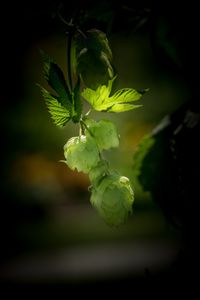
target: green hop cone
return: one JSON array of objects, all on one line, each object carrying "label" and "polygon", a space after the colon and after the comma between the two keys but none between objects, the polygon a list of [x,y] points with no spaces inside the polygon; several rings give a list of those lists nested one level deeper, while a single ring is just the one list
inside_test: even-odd
[{"label": "green hop cone", "polygon": [[80,137],[73,137],[65,144],[64,149],[64,157],[65,155],[67,165],[73,170],[77,169],[77,171],[87,173],[91,170],[91,168],[95,167],[100,159],[99,154],[99,152],[95,141],[92,137],[88,136],[81,135]]},{"label": "green hop cone", "polygon": [[90,170],[89,174],[89,178],[92,184],[92,185],[96,186],[102,178],[108,174],[108,162],[105,160],[100,160],[96,166]]},{"label": "green hop cone", "polygon": [[89,119],[86,122],[87,125],[89,129],[89,134],[87,131],[86,134],[87,136],[91,133],[93,136],[100,150],[105,150],[119,146],[119,137],[116,130],[115,126],[111,121],[107,120],[101,120],[97,122],[93,120]]},{"label": "green hop cone", "polygon": [[128,178],[120,175],[112,174],[114,175],[109,175],[103,178],[99,185],[97,187],[93,187],[92,195],[90,200],[92,204],[97,210],[100,215],[108,225],[112,225],[117,226],[125,222],[127,218],[132,211],[132,206],[134,199],[134,195]]}]

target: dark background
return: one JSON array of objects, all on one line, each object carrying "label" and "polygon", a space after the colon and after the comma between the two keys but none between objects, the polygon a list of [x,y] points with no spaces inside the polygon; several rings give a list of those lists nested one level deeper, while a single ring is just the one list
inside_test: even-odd
[{"label": "dark background", "polygon": [[[199,32],[197,8],[193,0],[189,3],[145,1],[103,1],[99,2],[89,1],[63,2],[62,12],[66,19],[70,18],[76,8],[81,8],[83,28],[97,27],[107,33],[113,52],[119,87],[151,88],[143,100],[143,108],[139,111],[111,117],[120,130],[121,138],[120,149],[107,154],[114,166],[130,178],[135,185],[136,198],[134,212],[127,224],[118,229],[108,228],[98,217],[89,203],[88,181],[87,176],[69,171],[65,166],[59,164],[58,160],[63,158],[62,148],[67,139],[77,132],[72,126],[60,131],[52,124],[40,94],[35,85],[36,82],[44,84],[38,48],[42,48],[55,58],[65,71],[66,29],[56,14],[60,1],[30,1],[26,3],[10,3],[1,5],[1,85],[2,172],[1,181],[1,231],[0,283],[2,287],[78,287],[125,287],[139,289],[144,286],[156,291],[160,285],[166,290],[175,290],[184,291],[186,287],[192,286],[191,291],[195,290],[197,277],[195,273],[198,257],[197,253],[198,235],[197,228],[198,178],[199,154],[197,145],[198,131],[183,134],[180,138],[181,149],[187,148],[180,159],[189,188],[183,202],[191,205],[185,206],[178,199],[178,212],[181,216],[181,227],[173,222],[173,208],[177,206],[177,195],[173,187],[169,185],[170,206],[162,202],[162,194],[151,195],[143,190],[133,173],[132,158],[139,142],[148,133],[167,115],[174,115],[175,128],[179,121],[179,109],[189,109],[198,114],[199,110],[198,74],[199,58],[198,44]],[[164,177],[162,184],[166,186],[170,182],[166,174],[161,172]]]}]

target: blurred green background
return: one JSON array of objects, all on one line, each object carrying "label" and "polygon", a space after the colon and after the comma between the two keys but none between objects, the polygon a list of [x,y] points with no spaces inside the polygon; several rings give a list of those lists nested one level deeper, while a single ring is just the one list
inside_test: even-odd
[{"label": "blurred green background", "polygon": [[[126,223],[118,228],[110,228],[103,222],[89,203],[90,194],[88,190],[89,182],[87,175],[69,170],[67,166],[58,161],[63,159],[63,147],[69,137],[77,135],[79,128],[69,123],[64,129],[57,129],[52,122],[36,83],[46,86],[42,73],[42,63],[37,49],[41,48],[54,58],[66,74],[66,37],[64,27],[56,17],[57,1],[40,3],[32,1],[28,4],[13,4],[11,15],[11,28],[6,28],[4,37],[5,51],[3,58],[5,82],[2,91],[2,107],[1,120],[3,131],[2,155],[1,202],[1,233],[0,280],[2,285],[13,284],[37,284],[44,283],[81,284],[103,282],[113,282],[127,279],[133,284],[140,278],[145,281],[149,274],[157,275],[171,268],[179,252],[181,239],[180,232],[167,222],[161,210],[154,202],[150,193],[143,191],[134,175],[133,168],[133,156],[141,139],[153,129],[164,116],[173,112],[188,100],[189,90],[184,78],[173,67],[173,63],[162,61],[154,48],[153,22],[154,6],[148,4],[144,1],[121,1],[118,5],[112,1],[93,4],[89,1],[73,4],[88,9],[88,28],[97,26],[108,34],[114,59],[114,65],[118,74],[116,88],[129,87],[138,89],[149,88],[149,92],[144,95],[141,101],[143,106],[137,110],[121,114],[93,113],[95,119],[108,118],[115,123],[121,137],[119,148],[108,151],[104,154],[110,161],[112,167],[131,179],[135,192],[133,214]],[[63,1],[66,13],[68,18],[74,7],[72,3]]]}]

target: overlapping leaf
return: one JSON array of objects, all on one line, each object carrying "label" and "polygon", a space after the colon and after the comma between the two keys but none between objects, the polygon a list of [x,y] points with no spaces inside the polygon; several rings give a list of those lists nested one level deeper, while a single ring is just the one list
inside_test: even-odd
[{"label": "overlapping leaf", "polygon": [[52,118],[57,126],[62,127],[71,119],[75,122],[79,122],[82,110],[82,105],[80,97],[80,79],[78,79],[77,83],[74,89],[70,95],[70,93],[66,83],[64,75],[62,71],[56,63],[48,55],[41,51],[42,56],[44,65],[43,64],[44,74],[45,78],[50,86],[56,93],[58,95],[51,95],[48,91],[41,87],[42,93]]},{"label": "overlapping leaf", "polygon": [[54,60],[41,50],[41,54],[43,59],[43,64],[44,76],[48,83],[59,96],[60,98],[61,104],[67,108],[71,107],[71,100],[70,95],[65,79],[64,75],[62,71],[58,65],[54,62]]}]

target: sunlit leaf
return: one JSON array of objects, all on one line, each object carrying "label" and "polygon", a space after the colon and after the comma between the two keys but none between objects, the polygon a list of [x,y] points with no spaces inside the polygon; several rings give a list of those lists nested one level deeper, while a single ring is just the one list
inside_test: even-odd
[{"label": "sunlit leaf", "polygon": [[114,95],[110,97],[113,81],[115,80],[115,76],[113,79],[108,82],[108,86],[104,85],[99,86],[96,90],[93,90],[89,88],[85,88],[82,93],[83,98],[85,98],[91,105],[95,110],[100,111],[117,112],[121,112],[131,110],[139,107],[142,105],[137,105],[129,104],[129,102],[131,102],[139,100],[142,96],[142,94],[135,90],[129,88],[121,89],[114,94]]},{"label": "sunlit leaf", "polygon": [[103,109],[102,110],[107,110],[109,112],[114,112],[116,113],[128,111],[141,107],[143,105],[136,105],[121,103],[117,104],[115,104],[110,107],[106,109],[105,109],[102,107]]},{"label": "sunlit leaf", "polygon": [[135,101],[140,99],[141,98],[141,94],[135,90],[130,88],[119,89],[111,98],[110,96],[110,101],[121,103],[123,103]]},{"label": "sunlit leaf", "polygon": [[104,99],[108,99],[112,89],[112,84],[116,77],[112,78],[114,79],[109,80],[108,85],[109,86],[103,85],[101,85],[95,90],[89,88],[85,88],[81,94],[85,100],[87,100],[91,105],[91,106],[97,110],[98,110],[97,108],[102,105],[102,103],[106,100]]},{"label": "sunlit leaf", "polygon": [[57,126],[62,127],[70,120],[70,112],[67,108],[63,106],[57,98],[49,93],[48,91],[41,87],[40,87],[47,106],[49,112],[54,122]]}]

